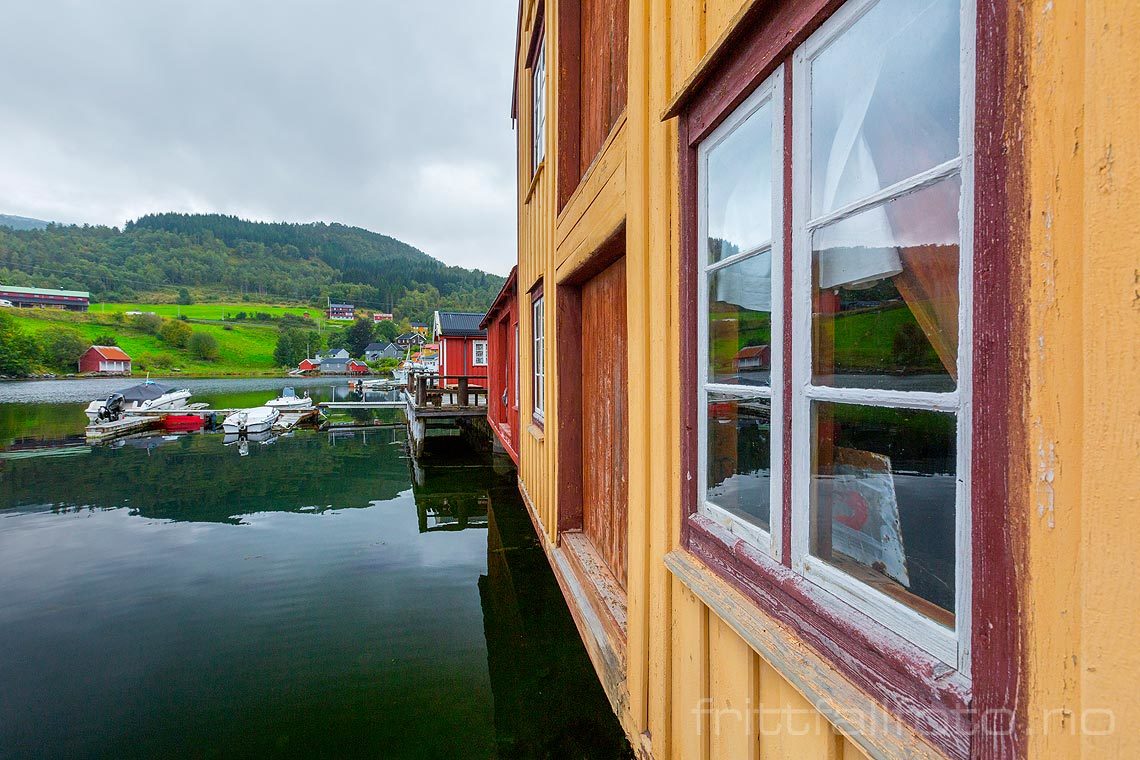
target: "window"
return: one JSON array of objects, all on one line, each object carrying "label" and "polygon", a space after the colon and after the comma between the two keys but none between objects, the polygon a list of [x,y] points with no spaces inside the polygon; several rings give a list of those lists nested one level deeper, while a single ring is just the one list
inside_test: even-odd
[{"label": "window", "polygon": [[544,298],[540,294],[532,303],[533,366],[533,418],[540,423],[544,420],[545,398],[545,349],[544,326]]},{"label": "window", "polygon": [[546,88],[546,73],[545,36],[539,43],[537,55],[533,65],[532,76],[532,173],[537,171],[545,156],[546,108],[545,102]]},{"label": "window", "polygon": [[520,388],[519,361],[520,357],[519,354],[520,350],[519,341],[519,327],[517,323],[514,326],[514,387],[513,408],[517,411],[519,402]]},{"label": "window", "polygon": [[[696,510],[812,582],[821,600],[851,605],[950,666],[969,673],[970,528],[970,356],[958,347],[971,345],[973,49],[960,44],[964,14],[960,0],[849,0],[696,146],[696,423]],[[783,72],[790,70],[793,89],[787,99]],[[782,459],[789,430],[791,462]]]},{"label": "window", "polygon": [[[773,388],[781,387],[779,337],[782,333],[782,267],[773,267],[773,251],[782,252],[780,216],[780,166],[782,158],[782,77],[778,71],[742,104],[699,148],[698,169],[701,203],[697,267],[702,273],[698,287],[699,318],[698,329],[698,456],[703,476],[697,487],[700,510],[730,530],[756,542],[778,556],[780,543],[773,540],[771,505],[780,503],[779,467],[781,425],[771,423],[782,418],[779,394],[773,397]],[[772,350],[775,335],[777,350]]]},{"label": "window", "polygon": [[487,366],[488,362],[487,354],[488,342],[485,340],[478,340],[473,342],[473,366]]}]

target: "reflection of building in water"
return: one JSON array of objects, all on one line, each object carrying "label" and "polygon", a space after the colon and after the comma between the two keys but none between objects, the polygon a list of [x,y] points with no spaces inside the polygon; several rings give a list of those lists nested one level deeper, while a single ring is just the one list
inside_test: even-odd
[{"label": "reflection of building in water", "polygon": [[620,758],[631,754],[583,648],[563,598],[518,497],[513,469],[508,477],[497,478],[492,484],[486,501],[488,536],[487,574],[478,579],[483,612],[490,682],[494,698],[494,720],[499,758],[568,757],[595,757]]},{"label": "reflection of building in water", "polygon": [[487,527],[488,499],[486,493],[472,485],[472,471],[485,472],[485,467],[424,466],[413,458],[408,458],[412,468],[414,498],[416,506],[420,532],[451,531]]}]

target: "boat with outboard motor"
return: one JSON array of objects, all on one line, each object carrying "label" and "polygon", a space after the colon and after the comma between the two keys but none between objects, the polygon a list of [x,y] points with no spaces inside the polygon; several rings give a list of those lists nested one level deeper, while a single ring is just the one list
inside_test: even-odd
[{"label": "boat with outboard motor", "polygon": [[266,402],[265,406],[276,409],[282,412],[291,411],[303,411],[313,409],[313,401],[309,396],[307,390],[304,396],[298,397],[293,387],[287,386],[283,388],[279,397]]},{"label": "boat with outboard motor", "polygon": [[137,411],[171,410],[184,408],[192,394],[188,389],[177,389],[147,379],[142,383],[122,389],[111,394],[106,399],[92,401],[84,411],[91,423],[115,421],[121,418],[124,412]]},{"label": "boat with outboard motor", "polygon": [[221,424],[226,434],[244,434],[261,433],[269,431],[278,420],[280,413],[278,409],[267,406],[240,410],[226,417]]}]

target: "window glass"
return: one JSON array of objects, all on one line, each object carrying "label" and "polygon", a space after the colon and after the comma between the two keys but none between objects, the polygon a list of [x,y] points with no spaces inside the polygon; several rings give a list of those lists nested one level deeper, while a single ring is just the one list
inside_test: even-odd
[{"label": "window glass", "polygon": [[772,255],[770,250],[711,272],[708,283],[708,382],[747,385],[768,385],[770,381],[772,345],[771,324],[772,298]]},{"label": "window glass", "polygon": [[771,405],[769,399],[739,400],[710,392],[707,413],[706,501],[766,530],[770,529]]},{"label": "window glass", "polygon": [[959,4],[957,0],[881,0],[827,46],[811,63],[811,217],[818,217],[959,155]]},{"label": "window glass", "polygon": [[955,590],[956,421],[954,415],[937,412],[818,402],[813,404],[814,422],[811,493],[811,554],[947,626],[953,626]]},{"label": "window glass", "polygon": [[814,384],[916,391],[953,391],[957,372],[959,289],[959,240],[958,217],[960,181],[956,176],[924,189],[901,197],[815,231],[813,238],[813,380]]},{"label": "window glass", "polygon": [[707,162],[707,249],[710,262],[715,262],[733,255],[755,249],[770,242],[772,235],[772,105],[766,102],[709,151]]},{"label": "window glass", "polygon": [[533,69],[532,88],[532,99],[533,103],[532,120],[533,143],[532,148],[532,171],[536,170],[544,158],[545,150],[545,99],[546,79],[545,56],[545,37],[540,43]]},{"label": "window glass", "polygon": [[533,391],[534,399],[533,404],[535,417],[541,421],[544,416],[545,388],[544,386],[545,372],[544,311],[544,299],[540,297],[533,302],[533,308],[534,384]]}]

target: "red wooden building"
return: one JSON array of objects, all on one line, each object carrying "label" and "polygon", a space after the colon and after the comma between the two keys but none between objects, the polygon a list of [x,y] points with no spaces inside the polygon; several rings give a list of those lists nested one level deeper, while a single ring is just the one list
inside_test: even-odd
[{"label": "red wooden building", "polygon": [[480,325],[486,331],[488,342],[488,421],[497,438],[513,461],[518,465],[519,395],[519,359],[518,348],[519,324],[517,304],[517,267],[514,267],[508,278]]},{"label": "red wooden building", "polygon": [[480,325],[485,315],[480,313],[436,311],[434,317],[433,334],[440,347],[438,371],[444,385],[452,386],[457,385],[457,376],[469,376],[469,385],[485,387],[488,367],[488,349],[487,332]]},{"label": "red wooden building", "polygon": [[320,364],[319,360],[317,360],[310,358],[306,358],[298,364],[298,369],[302,371],[314,371],[319,370]]},{"label": "red wooden building", "polygon": [[86,372],[116,375],[131,375],[132,359],[121,349],[116,346],[93,346],[81,355],[78,364],[78,370],[82,373]]}]

